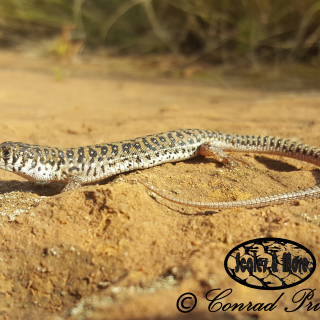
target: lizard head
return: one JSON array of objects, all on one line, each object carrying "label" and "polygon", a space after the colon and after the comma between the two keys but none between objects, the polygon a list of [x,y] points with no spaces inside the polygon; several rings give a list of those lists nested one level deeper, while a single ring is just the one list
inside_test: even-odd
[{"label": "lizard head", "polygon": [[47,148],[42,149],[41,146],[28,144],[19,142],[4,142],[0,144],[0,169],[16,173],[16,174],[25,178],[32,181],[36,180],[45,181],[48,177],[49,171],[43,170],[45,167],[43,163],[46,158],[46,156],[49,152]]},{"label": "lizard head", "polygon": [[10,141],[8,142],[4,142],[0,144],[0,169],[3,169],[9,171],[13,171],[13,164],[18,155],[18,149],[15,143],[14,143]]}]

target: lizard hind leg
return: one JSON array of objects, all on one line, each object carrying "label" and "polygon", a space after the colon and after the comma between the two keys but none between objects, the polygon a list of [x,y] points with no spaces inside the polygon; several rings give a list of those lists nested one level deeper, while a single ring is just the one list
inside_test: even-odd
[{"label": "lizard hind leg", "polygon": [[82,181],[79,177],[73,176],[72,177],[68,179],[67,185],[63,188],[62,192],[64,192],[79,188],[82,186]]},{"label": "lizard hind leg", "polygon": [[238,161],[243,161],[232,156],[225,154],[225,152],[216,146],[215,146],[209,142],[210,143],[205,143],[200,146],[199,151],[199,155],[207,156],[211,156],[212,157],[219,162],[225,165],[230,166],[236,166],[238,165]]}]

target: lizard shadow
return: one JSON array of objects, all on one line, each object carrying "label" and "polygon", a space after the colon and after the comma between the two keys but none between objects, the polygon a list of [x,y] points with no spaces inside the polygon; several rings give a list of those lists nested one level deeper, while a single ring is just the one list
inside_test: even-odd
[{"label": "lizard shadow", "polygon": [[[276,160],[263,156],[255,156],[255,160],[263,165],[269,170],[280,172],[284,172],[303,171],[295,166],[284,162],[280,160]],[[315,165],[307,163],[303,161],[301,161],[297,160],[300,162],[307,165],[308,166],[310,166],[310,170],[306,169],[303,170],[307,170],[311,172],[316,182],[316,184],[320,184],[320,168],[319,168]]]},{"label": "lizard shadow", "polygon": [[[271,159],[265,156],[256,155],[254,158],[257,162],[265,166],[266,170],[274,171],[279,172],[285,172],[302,171],[295,166],[282,161],[278,160]],[[175,209],[171,206],[159,201],[156,199],[158,203],[165,206],[171,210],[179,213],[186,216],[208,216],[213,215],[218,213],[223,209],[214,209],[201,211],[193,214],[191,213],[187,213],[179,209]],[[184,161],[185,163],[194,164],[206,163],[210,163],[214,162],[214,163],[218,164],[217,168],[222,167],[224,165],[211,158],[196,157],[196,158],[189,159]],[[317,168],[313,170],[314,165],[310,164],[306,164],[310,166],[310,170],[306,169],[311,172],[315,179],[316,184],[320,184],[320,170]],[[235,158],[236,160],[243,161],[235,157]],[[306,162],[301,161],[302,164]],[[272,178],[272,176],[269,177]]]},{"label": "lizard shadow", "polygon": [[269,170],[284,172],[296,171],[300,171],[293,165],[291,165],[280,160],[276,160],[268,158],[269,157],[255,155],[254,158],[257,162],[263,165]]},{"label": "lizard shadow", "polygon": [[8,181],[0,181],[0,194],[3,194],[13,192],[28,192],[36,194],[39,196],[53,196],[58,194],[61,193],[61,192],[65,185],[64,183],[50,182],[52,183],[41,183],[26,181],[14,180],[10,180]]},{"label": "lizard shadow", "polygon": [[[59,182],[51,182],[45,183],[26,181],[12,180],[0,181],[0,194],[8,193],[13,192],[28,192],[36,194],[39,196],[45,196],[49,197],[54,196],[60,194],[66,185],[65,183]],[[110,183],[118,177],[117,175],[105,179],[96,183],[83,184],[86,186],[97,184],[102,185]]]}]

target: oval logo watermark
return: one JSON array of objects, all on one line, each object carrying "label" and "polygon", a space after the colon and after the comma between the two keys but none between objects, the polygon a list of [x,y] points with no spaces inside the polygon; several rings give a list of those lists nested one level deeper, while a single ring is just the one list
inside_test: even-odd
[{"label": "oval logo watermark", "polygon": [[297,285],[307,280],[313,273],[316,267],[316,261],[314,255],[307,248],[296,242],[290,240],[279,238],[258,238],[243,243],[237,246],[229,252],[225,259],[224,265],[227,273],[232,279],[245,286],[257,289],[266,290],[276,290],[289,288]]}]

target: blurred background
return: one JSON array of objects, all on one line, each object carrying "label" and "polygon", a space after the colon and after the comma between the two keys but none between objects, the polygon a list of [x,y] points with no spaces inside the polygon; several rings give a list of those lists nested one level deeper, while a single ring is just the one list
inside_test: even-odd
[{"label": "blurred background", "polygon": [[[180,77],[193,77],[206,81],[218,76],[217,73],[247,76],[291,77],[293,75],[309,79],[306,85],[317,86],[320,60],[320,0],[244,0],[240,1],[214,0],[77,0],[70,1],[58,0],[1,0],[0,5],[0,44],[3,49],[11,47],[31,53],[35,56],[54,56],[71,61],[75,60],[82,54],[104,51],[109,56],[129,56],[136,59],[141,59],[152,69],[157,69],[156,75]],[[216,70],[214,74],[210,73],[212,66]]]}]

